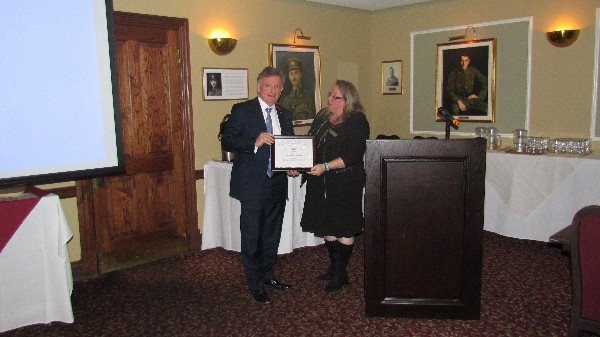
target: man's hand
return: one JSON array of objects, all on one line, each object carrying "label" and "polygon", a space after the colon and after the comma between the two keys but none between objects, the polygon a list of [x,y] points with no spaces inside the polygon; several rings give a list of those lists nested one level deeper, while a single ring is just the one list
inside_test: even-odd
[{"label": "man's hand", "polygon": [[255,145],[257,148],[263,145],[263,144],[272,145],[274,142],[274,138],[273,134],[265,132],[263,132],[259,134],[257,138],[256,137]]}]

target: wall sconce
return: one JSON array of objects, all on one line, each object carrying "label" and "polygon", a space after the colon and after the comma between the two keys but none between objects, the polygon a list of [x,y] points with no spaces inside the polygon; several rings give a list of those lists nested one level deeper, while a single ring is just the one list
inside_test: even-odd
[{"label": "wall sconce", "polygon": [[229,54],[235,47],[237,43],[237,40],[232,38],[213,38],[208,40],[208,44],[211,50],[216,54],[221,56]]},{"label": "wall sconce", "polygon": [[474,40],[477,37],[476,32],[473,26],[467,26],[467,27],[465,30],[465,34],[463,35],[453,36],[449,37],[448,41],[453,41],[467,38],[469,28],[471,28],[473,32],[474,36]]},{"label": "wall sconce", "polygon": [[[297,43],[296,42],[296,38],[304,40],[309,40],[312,38],[309,36],[305,36],[300,28],[297,28],[294,33],[294,39],[293,44]],[[297,34],[298,31],[300,31],[300,35]]]},{"label": "wall sconce", "polygon": [[546,36],[549,42],[553,45],[557,47],[565,47],[569,46],[575,42],[578,38],[581,30],[557,30],[559,31],[546,32]]}]

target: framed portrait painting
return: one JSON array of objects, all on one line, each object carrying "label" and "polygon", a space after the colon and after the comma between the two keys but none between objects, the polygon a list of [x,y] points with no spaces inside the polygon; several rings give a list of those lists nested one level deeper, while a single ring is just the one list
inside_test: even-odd
[{"label": "framed portrait painting", "polygon": [[274,67],[282,71],[284,78],[284,88],[280,99],[278,103],[293,112],[294,126],[310,125],[316,114],[321,108],[320,80],[320,51],[319,47],[313,46],[303,46],[280,44],[269,44],[269,64]]},{"label": "framed portrait painting", "polygon": [[[495,75],[496,53],[496,39],[484,39],[441,44],[437,44],[436,71],[436,110],[443,107],[461,122],[494,122],[496,117],[495,110]],[[446,120],[435,112],[436,121]]]},{"label": "framed portrait painting", "polygon": [[402,60],[396,60],[394,61],[386,61],[382,62],[381,77],[382,75],[382,94],[403,94],[403,90],[402,81],[403,77]]}]

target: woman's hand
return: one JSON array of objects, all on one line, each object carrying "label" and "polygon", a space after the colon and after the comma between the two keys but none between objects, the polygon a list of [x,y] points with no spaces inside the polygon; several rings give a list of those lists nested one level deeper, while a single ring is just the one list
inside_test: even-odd
[{"label": "woman's hand", "polygon": [[318,164],[314,166],[313,166],[310,171],[307,172],[307,174],[318,176],[319,176],[325,172],[326,170],[326,168],[324,164]]}]

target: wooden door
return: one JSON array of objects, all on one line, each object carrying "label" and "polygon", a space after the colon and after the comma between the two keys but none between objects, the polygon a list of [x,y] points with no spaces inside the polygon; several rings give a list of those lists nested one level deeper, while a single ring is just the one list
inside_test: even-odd
[{"label": "wooden door", "polygon": [[85,209],[84,214],[86,234],[81,236],[88,244],[81,248],[85,274],[93,272],[95,259],[99,273],[144,262],[182,251],[199,248],[199,237],[197,221],[191,102],[190,94],[188,24],[186,19],[181,19],[115,12],[115,34],[116,40],[122,131],[126,174],[81,183],[80,189]]},{"label": "wooden door", "polygon": [[390,316],[432,318],[478,319],[480,315],[484,195],[485,183],[485,140],[479,138],[458,140],[384,140],[368,141],[366,155],[367,180],[365,203],[365,292],[366,314],[370,316]]}]

